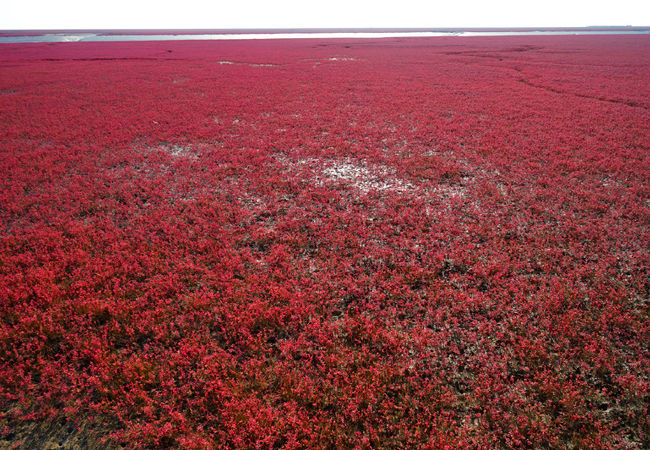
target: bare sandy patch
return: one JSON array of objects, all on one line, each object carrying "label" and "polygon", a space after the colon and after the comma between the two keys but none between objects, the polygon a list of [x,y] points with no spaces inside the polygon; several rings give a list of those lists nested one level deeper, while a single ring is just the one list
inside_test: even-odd
[{"label": "bare sandy patch", "polygon": [[372,191],[382,191],[405,192],[415,190],[415,186],[409,182],[396,176],[396,171],[388,166],[370,163],[360,160],[355,160],[351,158],[330,159],[302,158],[297,159],[279,155],[276,159],[291,172],[309,171],[312,175],[307,177],[317,185],[336,183],[346,185],[365,194]]}]

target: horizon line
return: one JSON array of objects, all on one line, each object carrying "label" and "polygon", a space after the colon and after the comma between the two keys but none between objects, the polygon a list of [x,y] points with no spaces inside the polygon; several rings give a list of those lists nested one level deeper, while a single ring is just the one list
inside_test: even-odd
[{"label": "horizon line", "polygon": [[258,27],[252,28],[241,27],[225,28],[181,27],[167,28],[155,27],[133,28],[30,28],[0,29],[1,33],[20,32],[53,32],[57,31],[68,32],[90,32],[139,31],[181,31],[244,32],[267,31],[288,32],[323,31],[402,31],[406,32],[411,31],[415,32],[420,31],[445,32],[462,31],[548,31],[595,30],[650,30],[650,25],[590,25],[586,26],[553,26],[521,27],[517,26],[509,27]]}]

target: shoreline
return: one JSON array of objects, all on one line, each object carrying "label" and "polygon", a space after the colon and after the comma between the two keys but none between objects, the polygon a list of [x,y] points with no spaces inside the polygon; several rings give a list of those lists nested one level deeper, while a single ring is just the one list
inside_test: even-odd
[{"label": "shoreline", "polygon": [[322,39],[353,38],[370,39],[393,38],[426,37],[479,37],[502,36],[554,36],[603,35],[639,35],[650,34],[650,29],[644,28],[636,29],[581,29],[552,30],[460,31],[392,31],[370,32],[361,31],[347,32],[310,32],[294,31],[269,33],[256,31],[244,33],[172,34],[114,34],[98,32],[89,32],[77,33],[73,32],[51,33],[32,35],[7,34],[8,32],[0,32],[0,43],[18,44],[23,43],[74,42],[120,42],[200,40],[260,40],[283,39]]}]

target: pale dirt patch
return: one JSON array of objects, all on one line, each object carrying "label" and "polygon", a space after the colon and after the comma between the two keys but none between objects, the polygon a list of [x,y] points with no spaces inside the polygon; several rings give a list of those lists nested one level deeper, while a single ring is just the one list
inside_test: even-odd
[{"label": "pale dirt patch", "polygon": [[171,156],[178,157],[188,157],[194,159],[198,157],[193,145],[189,144],[184,145],[176,144],[164,144],[152,148],[153,150],[157,150],[165,152]]},{"label": "pale dirt patch", "polygon": [[405,180],[399,178],[394,175],[395,171],[384,166],[372,165],[367,165],[363,163],[355,162],[349,159],[332,161],[324,168],[323,173],[328,180],[337,182],[342,181],[348,183],[353,187],[363,192],[376,191],[390,191],[403,192],[415,189],[415,186]]},{"label": "pale dirt patch", "polygon": [[217,64],[224,65],[244,65],[254,67],[272,67],[277,65],[278,64],[264,63],[252,63],[238,62],[226,60],[220,60],[222,61],[217,61]]},{"label": "pale dirt patch", "polygon": [[372,191],[383,191],[404,192],[415,190],[415,186],[409,182],[400,178],[395,175],[395,170],[386,166],[364,162],[347,158],[333,159],[301,158],[297,159],[284,156],[276,156],[276,160],[284,166],[291,172],[310,170],[313,175],[307,177],[316,185],[321,185],[325,183],[343,183],[356,190],[366,193]]}]

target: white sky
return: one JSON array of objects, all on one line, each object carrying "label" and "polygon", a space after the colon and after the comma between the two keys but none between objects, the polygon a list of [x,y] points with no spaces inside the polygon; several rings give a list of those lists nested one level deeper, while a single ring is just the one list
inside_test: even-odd
[{"label": "white sky", "polygon": [[428,0],[316,0],[214,0],[210,1],[190,0],[0,0],[0,29],[91,29],[204,28],[208,29],[231,28],[305,28],[420,27],[424,28],[495,27],[556,27],[602,25],[623,25],[650,26],[650,0],[446,0],[442,1]]}]

